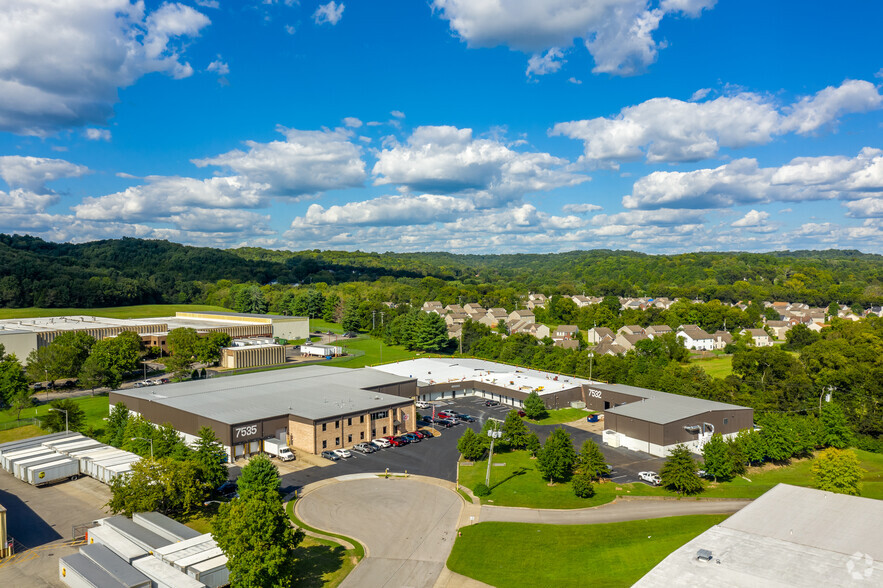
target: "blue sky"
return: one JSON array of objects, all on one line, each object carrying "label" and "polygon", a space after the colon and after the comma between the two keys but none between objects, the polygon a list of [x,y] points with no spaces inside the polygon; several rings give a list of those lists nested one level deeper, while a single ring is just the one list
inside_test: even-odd
[{"label": "blue sky", "polygon": [[648,252],[852,248],[883,254],[883,61],[878,41],[883,4],[856,0],[838,3],[689,0],[471,0],[387,1],[201,0],[159,3],[124,0],[9,0],[0,11],[0,231],[74,242],[129,236],[164,239],[193,245],[386,251],[549,252],[588,248],[633,249]]}]

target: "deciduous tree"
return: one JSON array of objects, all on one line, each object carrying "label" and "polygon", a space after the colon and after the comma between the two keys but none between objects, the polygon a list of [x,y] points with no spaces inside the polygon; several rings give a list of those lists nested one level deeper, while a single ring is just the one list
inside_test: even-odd
[{"label": "deciduous tree", "polygon": [[523,405],[526,416],[533,420],[539,420],[546,417],[546,408],[544,402],[536,391],[531,391],[524,401]]},{"label": "deciduous tree", "polygon": [[243,467],[237,482],[238,491],[241,497],[245,497],[252,494],[271,493],[278,493],[280,485],[280,480],[278,470],[268,457],[263,455],[258,455],[250,459],[247,465]]},{"label": "deciduous tree", "polygon": [[530,431],[516,410],[510,410],[503,424],[503,438],[508,446],[514,449],[522,449],[526,446],[527,440],[530,434]]},{"label": "deciduous tree", "polygon": [[577,470],[587,476],[591,480],[598,480],[609,471],[606,459],[599,447],[593,440],[587,439],[581,447],[576,466]]},{"label": "deciduous tree", "polygon": [[39,417],[41,423],[41,427],[52,432],[56,432],[65,431],[66,424],[69,431],[79,431],[85,426],[85,413],[76,401],[70,399],[52,400],[50,407],[56,409],[48,411],[46,415]]},{"label": "deciduous tree", "polygon": [[718,478],[727,479],[731,477],[733,472],[733,463],[729,448],[720,434],[714,434],[708,442],[703,447],[703,454],[704,468],[708,475],[712,476],[716,482]]},{"label": "deciduous tree", "polygon": [[457,443],[457,449],[467,461],[476,461],[482,458],[487,450],[487,445],[481,440],[483,439],[471,429],[467,428]]},{"label": "deciduous tree", "polygon": [[6,355],[0,344],[0,403],[5,404],[11,404],[16,397],[21,396],[29,396],[30,391],[28,386],[28,382],[23,369],[14,354]]},{"label": "deciduous tree", "polygon": [[194,451],[191,456],[200,473],[200,479],[206,484],[209,489],[216,489],[228,479],[228,472],[225,464],[226,453],[214,432],[210,427],[202,426],[198,432]]},{"label": "deciduous tree", "polygon": [[557,427],[550,435],[541,449],[538,453],[537,467],[551,483],[557,480],[566,480],[571,476],[576,462],[576,455],[570,435],[563,428]]},{"label": "deciduous tree", "polygon": [[862,475],[867,471],[860,467],[859,461],[854,451],[850,450],[843,450],[831,447],[819,453],[812,465],[812,470],[815,487],[821,490],[852,495],[860,495]]},{"label": "deciduous tree", "polygon": [[839,449],[844,449],[850,445],[852,441],[852,435],[845,415],[840,405],[834,402],[829,402],[823,405],[821,413],[821,438],[820,440],[822,445]]}]

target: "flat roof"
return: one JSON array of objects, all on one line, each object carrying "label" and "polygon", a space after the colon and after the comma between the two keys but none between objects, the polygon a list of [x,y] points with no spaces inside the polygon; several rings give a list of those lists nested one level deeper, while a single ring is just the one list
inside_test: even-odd
[{"label": "flat roof", "polygon": [[217,311],[182,311],[175,314],[179,316],[194,315],[214,315],[231,317],[254,318],[262,318],[271,320],[308,320],[308,317],[299,316],[277,315],[253,313],[244,313]]},{"label": "flat roof", "polygon": [[734,410],[745,410],[747,407],[699,398],[663,392],[632,386],[617,384],[607,384],[593,383],[592,387],[601,390],[605,390],[635,396],[642,399],[605,410],[615,414],[655,423],[663,424],[680,420],[695,415],[711,411]]},{"label": "flat roof", "polygon": [[377,392],[367,392],[367,388],[408,382],[414,378],[400,377],[368,368],[352,369],[323,366],[305,366],[280,370],[198,380],[137,389],[117,390],[113,392],[121,396],[144,399],[231,425],[284,415],[295,415],[315,421],[351,412],[364,412],[410,401],[406,398]]},{"label": "flat roof", "polygon": [[590,380],[567,376],[561,376],[551,373],[478,359],[421,358],[378,366],[372,369],[413,379],[417,379],[420,386],[469,380],[480,381],[516,391],[528,392],[536,390],[539,395],[553,394],[585,384],[589,384]]},{"label": "flat roof", "polygon": [[159,319],[152,320],[116,319],[86,315],[68,315],[70,316],[41,317],[10,319],[0,319],[0,332],[37,332],[70,331],[127,326],[136,327],[163,322]]},{"label": "flat roof", "polygon": [[[883,575],[883,543],[880,539],[880,530],[883,526],[883,501],[843,495],[812,489],[779,484],[722,523],[711,528],[672,553],[634,585],[639,587],[706,586],[732,586],[743,587],[770,586],[859,586],[878,585]],[[709,550],[713,556],[711,561],[696,560],[699,549]]]}]

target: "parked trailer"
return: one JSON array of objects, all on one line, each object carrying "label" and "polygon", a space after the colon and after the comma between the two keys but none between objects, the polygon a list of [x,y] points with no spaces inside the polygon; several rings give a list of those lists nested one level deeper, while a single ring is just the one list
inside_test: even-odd
[{"label": "parked trailer", "polygon": [[124,561],[130,563],[134,560],[148,554],[148,550],[143,548],[114,529],[108,526],[99,525],[99,526],[88,529],[86,539],[87,544],[98,544],[103,545],[109,549]]},{"label": "parked trailer", "polygon": [[13,472],[14,463],[30,457],[54,453],[51,449],[47,449],[42,447],[35,447],[28,449],[9,453],[2,458],[2,465],[5,470],[11,473]]},{"label": "parked trailer", "polygon": [[8,452],[39,446],[44,442],[54,439],[69,437],[71,434],[62,432],[60,433],[54,433],[33,438],[7,442],[0,445],[0,458],[4,453]]},{"label": "parked trailer", "polygon": [[191,567],[202,562],[213,559],[221,555],[224,555],[222,550],[215,545],[215,546],[199,553],[182,558],[174,562],[173,565],[178,569],[185,572]]},{"label": "parked trailer", "polygon": [[95,455],[101,452],[106,451],[107,445],[104,445],[96,447],[70,452],[68,455],[69,458],[75,459],[79,462],[83,457],[87,457]]},{"label": "parked trailer", "polygon": [[132,564],[137,570],[143,573],[151,579],[155,588],[205,588],[205,584],[165,564],[155,557],[147,556],[133,561]]},{"label": "parked trailer", "polygon": [[41,486],[67,479],[76,479],[79,474],[78,465],[75,461],[68,458],[63,458],[58,461],[27,469],[27,482],[35,486]]},{"label": "parked trailer", "polygon": [[49,452],[49,453],[33,457],[13,463],[13,476],[20,480],[26,481],[25,467],[38,466],[65,458],[54,452]]},{"label": "parked trailer", "polygon": [[41,444],[42,446],[52,448],[57,445],[87,439],[84,435],[75,432],[71,432],[68,436],[44,441]]},{"label": "parked trailer", "polygon": [[170,545],[170,541],[135,523],[126,517],[121,515],[118,515],[103,519],[99,522],[103,526],[109,526],[148,552],[152,552],[158,549]]},{"label": "parked trailer", "polygon": [[206,533],[196,537],[175,543],[159,548],[154,551],[154,556],[169,565],[174,565],[175,562],[181,559],[216,547],[216,543],[210,534]]},{"label": "parked trailer", "polygon": [[95,451],[79,457],[80,469],[81,473],[85,475],[89,475],[89,466],[91,462],[107,458],[120,450],[111,447],[96,449]]},{"label": "parked trailer", "polygon": [[121,464],[104,469],[104,477],[101,481],[106,484],[109,485],[119,476],[128,474],[132,472],[132,466],[137,460],[132,462]]},{"label": "parked trailer", "polygon": [[120,558],[104,545],[93,544],[80,546],[80,554],[92,562],[127,588],[150,588],[151,580],[146,576],[132,567],[129,563]]},{"label": "parked trailer", "polygon": [[59,580],[71,588],[126,588],[125,584],[121,583],[93,562],[79,553],[75,553],[64,557],[59,558]]},{"label": "parked trailer", "polygon": [[100,460],[94,460],[89,463],[87,474],[96,479],[100,480],[102,477],[102,471],[104,467],[125,463],[131,461],[132,454],[123,451],[119,451],[108,456]]},{"label": "parked trailer", "polygon": [[201,536],[202,534],[160,513],[151,511],[152,512],[134,513],[133,517],[133,521],[142,526],[172,541],[179,542]]},{"label": "parked trailer", "polygon": [[203,583],[210,588],[219,588],[229,583],[229,570],[227,567],[227,558],[224,554],[212,559],[204,561],[189,567],[186,573],[191,577],[196,579]]},{"label": "parked trailer", "polygon": [[[95,469],[95,479],[107,484],[114,478],[116,474],[123,470],[131,469],[131,464],[140,460],[139,456],[127,456],[99,464]],[[121,468],[117,466],[128,466]]]},{"label": "parked trailer", "polygon": [[85,440],[57,445],[53,447],[54,450],[65,455],[69,455],[71,452],[83,449],[94,448],[105,445],[98,441],[93,439],[87,439]]}]

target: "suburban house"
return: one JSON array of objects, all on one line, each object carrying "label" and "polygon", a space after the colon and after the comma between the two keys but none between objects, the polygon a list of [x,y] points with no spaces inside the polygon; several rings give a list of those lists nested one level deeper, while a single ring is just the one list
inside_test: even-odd
[{"label": "suburban house", "polygon": [[451,304],[444,307],[445,312],[457,314],[465,313],[464,309],[461,305],[457,304]]},{"label": "suburban house", "polygon": [[788,331],[794,326],[789,321],[767,321],[765,326],[770,330],[775,338],[779,340],[784,340]]},{"label": "suburban house", "polygon": [[566,349],[579,349],[580,342],[576,339],[559,339],[554,341],[554,347],[560,347]]},{"label": "suburban house", "polygon": [[772,346],[773,344],[771,337],[764,329],[742,329],[741,334],[749,333],[752,339],[752,344],[756,347],[763,347]]},{"label": "suburban house", "polygon": [[711,335],[702,329],[695,325],[681,325],[677,333],[677,337],[681,339],[687,349],[710,351],[714,350],[714,341]]},{"label": "suburban house", "polygon": [[672,328],[667,325],[652,325],[647,327],[644,331],[651,339],[661,335],[674,332]]},{"label": "suburban house", "polygon": [[610,328],[604,327],[595,327],[588,330],[586,334],[587,340],[588,343],[594,345],[607,341],[612,343],[616,337],[616,335]]},{"label": "suburban house", "polygon": [[480,305],[475,303],[468,303],[463,306],[465,312],[471,315],[478,313],[485,315],[488,311]]},{"label": "suburban house", "polygon": [[532,310],[537,307],[545,308],[545,307],[548,302],[548,300],[546,296],[540,293],[530,293],[528,296],[527,309]]},{"label": "suburban house", "polygon": [[444,315],[444,308],[442,304],[438,301],[429,301],[424,303],[421,309],[424,312],[428,313],[433,312],[440,315]]},{"label": "suburban house", "polygon": [[479,322],[493,328],[495,328],[500,320],[507,320],[509,314],[502,308],[490,308],[487,312],[484,318],[480,319]]},{"label": "suburban house", "polygon": [[641,334],[645,334],[644,328],[637,325],[625,325],[618,330],[617,333],[620,334],[634,335]]},{"label": "suburban house", "polygon": [[524,322],[531,323],[535,322],[535,316],[530,310],[522,309],[520,310],[516,310],[508,315],[508,321],[514,321],[519,320]]},{"label": "suburban house", "polygon": [[466,320],[470,318],[466,313],[462,312],[449,312],[444,318],[446,323],[448,326],[455,325],[462,325]]},{"label": "suburban house", "polygon": [[595,304],[599,304],[603,299],[599,297],[588,297],[584,295],[574,295],[570,297],[576,305],[580,308],[586,307]]},{"label": "suburban house", "polygon": [[596,355],[621,355],[627,352],[627,350],[609,340],[605,339],[602,343],[598,344],[592,352]]},{"label": "suburban house", "polygon": [[717,330],[713,335],[713,344],[715,350],[721,350],[725,348],[728,344],[732,342],[733,337],[729,332],[721,330]]},{"label": "suburban house", "polygon": [[620,347],[628,351],[634,348],[636,343],[641,340],[650,339],[647,335],[642,333],[632,334],[621,332],[615,337],[614,343]]},{"label": "suburban house", "polygon": [[551,336],[554,340],[567,340],[574,339],[577,335],[579,331],[578,327],[575,325],[559,325],[555,330]]}]

